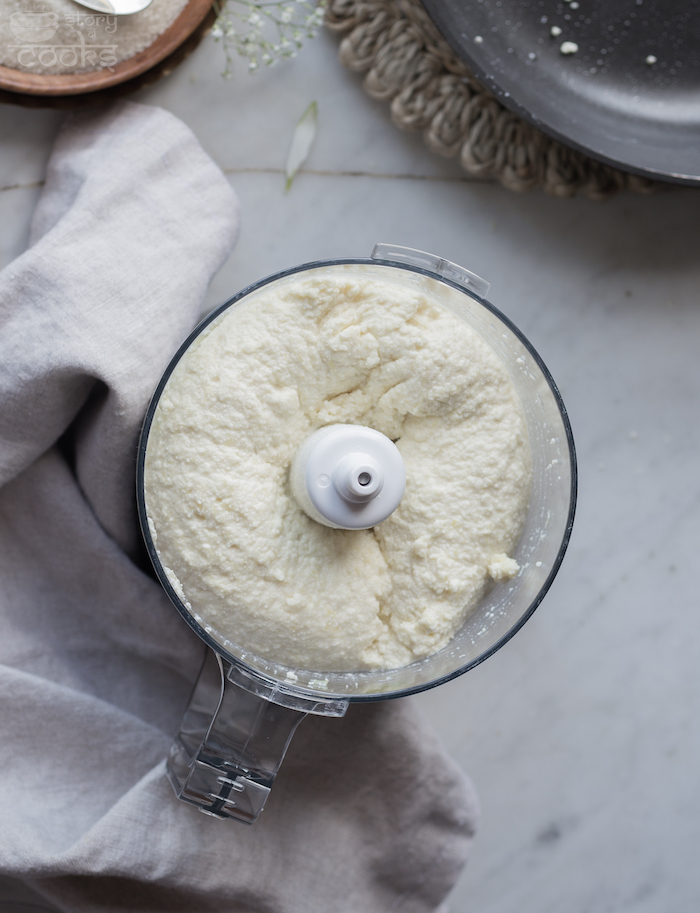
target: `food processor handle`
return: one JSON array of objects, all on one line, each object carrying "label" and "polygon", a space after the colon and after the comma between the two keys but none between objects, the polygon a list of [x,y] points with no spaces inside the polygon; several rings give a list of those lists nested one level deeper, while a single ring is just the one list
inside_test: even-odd
[{"label": "food processor handle", "polygon": [[233,682],[229,677],[231,666],[212,650],[208,649],[179,733],[170,750],[167,765],[168,777],[178,797],[194,805],[206,814],[223,819],[233,818],[252,825],[262,810],[277,772],[296,728],[307,714],[303,711],[280,705]]}]

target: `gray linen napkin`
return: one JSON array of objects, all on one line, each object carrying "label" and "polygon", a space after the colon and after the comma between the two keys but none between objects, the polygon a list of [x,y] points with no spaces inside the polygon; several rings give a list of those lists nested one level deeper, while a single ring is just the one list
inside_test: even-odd
[{"label": "gray linen napkin", "polygon": [[352,708],[343,720],[310,718],[301,724],[261,819],[251,828],[210,818],[176,800],[164,775],[164,758],[188,699],[204,649],[170,604],[143,562],[134,506],[135,446],[150,393],[174,350],[197,320],[209,280],[234,245],[238,219],[236,197],[185,125],[163,110],[121,102],[103,111],[69,118],[57,140],[32,226],[30,248],[0,274],[0,702],[0,874],[21,879],[62,911],[345,913],[434,910],[448,892],[464,863],[475,825],[476,801],[471,787],[406,700]]}]

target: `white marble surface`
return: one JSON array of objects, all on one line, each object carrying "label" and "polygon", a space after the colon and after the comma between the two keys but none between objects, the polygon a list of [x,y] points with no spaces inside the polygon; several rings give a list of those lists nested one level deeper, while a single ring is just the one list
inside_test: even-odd
[{"label": "white marble surface", "polygon": [[[243,218],[239,244],[210,289],[211,306],[273,271],[311,259],[368,254],[377,239],[426,249],[463,264],[493,282],[490,298],[524,330],[549,366],[568,405],[578,449],[580,477],[579,509],[570,551],[548,597],[525,627],[501,652],[461,679],[414,699],[428,712],[454,757],[475,780],[483,803],[483,820],[473,857],[450,899],[451,913],[676,913],[697,909],[700,899],[700,871],[695,859],[700,839],[700,605],[697,580],[700,533],[700,254],[700,194],[681,188],[650,197],[623,195],[604,203],[514,195],[499,186],[464,180],[455,162],[440,160],[425,149],[419,136],[401,133],[391,124],[386,107],[366,97],[357,78],[337,64],[335,38],[322,34],[293,61],[250,77],[241,65],[231,83],[220,78],[220,49],[208,40],[175,74],[137,97],[143,103],[163,105],[187,122],[239,192]],[[59,113],[0,106],[0,265],[21,252]],[[319,133],[306,168],[286,196],[282,171],[294,123],[313,98],[319,105]]]}]

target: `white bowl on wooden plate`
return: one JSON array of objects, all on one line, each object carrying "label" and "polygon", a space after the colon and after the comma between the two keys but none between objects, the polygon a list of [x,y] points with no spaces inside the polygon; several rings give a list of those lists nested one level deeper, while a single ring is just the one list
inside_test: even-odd
[{"label": "white bowl on wooden plate", "polygon": [[[189,0],[177,19],[146,48],[133,56],[112,66],[87,72],[64,74],[41,74],[0,66],[0,100],[35,106],[69,106],[71,99],[75,103],[100,100],[100,95],[123,94],[116,91],[116,87],[124,87],[128,83],[134,90],[171,71],[196,45],[201,37],[212,25],[216,15],[211,0]],[[22,14],[11,25],[14,34],[16,28],[25,36],[22,40],[41,40],[38,33],[51,31],[51,35],[56,31],[52,22],[27,18],[28,14]],[[183,53],[178,54],[186,45],[190,45]],[[144,78],[149,74],[154,74],[152,79]],[[143,84],[138,80],[144,76]],[[69,104],[61,104],[62,99]]]}]

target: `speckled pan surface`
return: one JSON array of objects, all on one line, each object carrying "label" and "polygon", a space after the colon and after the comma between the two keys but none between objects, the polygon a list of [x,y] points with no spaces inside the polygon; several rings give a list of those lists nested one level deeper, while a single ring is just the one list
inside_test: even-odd
[{"label": "speckled pan surface", "polygon": [[[700,0],[464,0],[422,0],[427,12],[456,52],[503,103],[546,132],[596,158],[641,175],[700,185]],[[561,53],[565,41],[578,48],[572,54]]]}]

